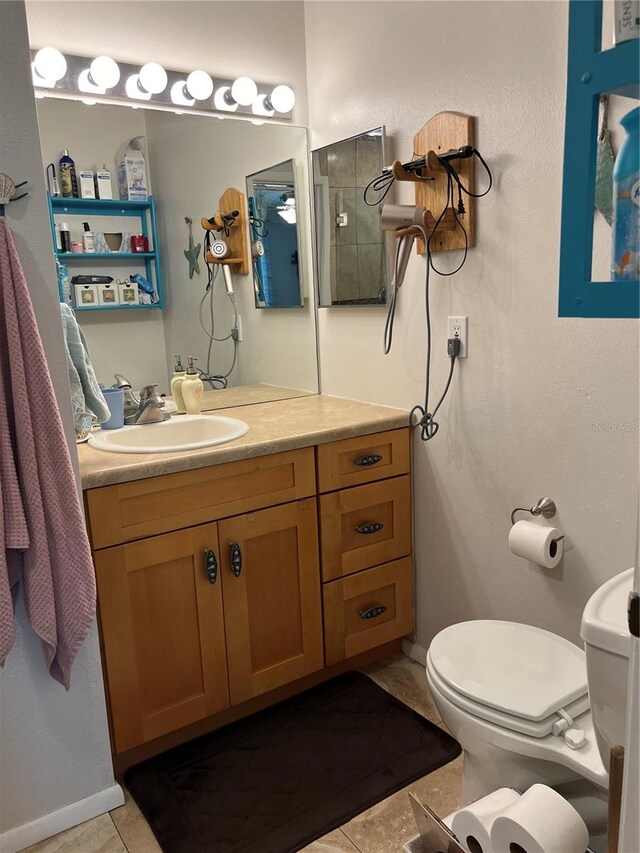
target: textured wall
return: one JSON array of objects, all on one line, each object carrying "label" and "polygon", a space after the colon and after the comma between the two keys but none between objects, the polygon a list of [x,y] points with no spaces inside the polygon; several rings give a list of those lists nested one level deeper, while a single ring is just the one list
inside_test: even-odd
[{"label": "textured wall", "polygon": [[[0,676],[0,834],[112,786],[113,779],[97,635],[95,629],[83,646],[74,665],[71,690],[67,692],[47,674],[39,640],[30,629],[21,603],[18,609],[16,643]],[[69,390],[57,296],[56,274],[52,256],[34,101],[31,89],[27,36],[23,3],[0,1],[0,165],[17,180],[29,179],[29,198],[8,206],[7,212],[27,278],[67,434],[73,436]]]},{"label": "textured wall", "polygon": [[[501,618],[537,624],[577,641],[581,611],[590,593],[607,578],[633,564],[638,463],[638,323],[633,321],[590,321],[557,318],[557,299],[568,6],[564,3],[508,2],[406,3],[375,2],[339,3],[305,3],[310,126],[313,148],[385,123],[391,136],[394,157],[410,158],[413,135],[433,113],[450,108],[478,116],[478,145],[495,171],[495,190],[478,204],[478,242],[463,272],[451,280],[433,278],[434,391],[442,389],[448,367],[445,345],[446,317],[452,313],[470,316],[470,357],[457,369],[452,392],[440,415],[441,431],[432,443],[414,443],[417,639],[423,648],[444,625],[471,618]],[[376,309],[320,310],[321,382],[324,392],[409,408],[423,396],[425,336],[423,258],[412,258],[401,298],[392,355],[382,355],[383,313]],[[549,572],[511,556],[507,548],[510,509],[549,494],[559,505],[558,523],[566,533],[567,552],[559,569]],[[411,188],[404,185],[398,201],[411,202]]]}]

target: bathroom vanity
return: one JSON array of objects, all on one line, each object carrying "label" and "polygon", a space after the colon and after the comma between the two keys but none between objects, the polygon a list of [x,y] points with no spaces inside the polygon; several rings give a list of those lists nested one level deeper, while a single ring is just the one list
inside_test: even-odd
[{"label": "bathroom vanity", "polygon": [[117,769],[265,707],[321,681],[399,649],[399,639],[413,630],[410,439],[406,412],[319,395],[228,409],[225,414],[245,420],[250,426],[248,434],[228,444],[189,453],[122,455],[81,447],[79,453],[87,517],[96,570],[100,632],[113,748]]}]

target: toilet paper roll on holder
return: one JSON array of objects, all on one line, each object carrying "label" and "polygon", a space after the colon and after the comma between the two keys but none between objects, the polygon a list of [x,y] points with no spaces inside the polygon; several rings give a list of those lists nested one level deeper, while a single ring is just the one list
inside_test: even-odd
[{"label": "toilet paper roll on holder", "polygon": [[[556,514],[557,510],[555,502],[550,497],[541,497],[538,501],[532,508],[516,507],[511,514],[511,524],[515,525],[515,514],[520,511],[527,512],[534,516],[541,516],[548,519],[553,518]],[[551,541],[558,542],[565,538],[563,534]]]}]

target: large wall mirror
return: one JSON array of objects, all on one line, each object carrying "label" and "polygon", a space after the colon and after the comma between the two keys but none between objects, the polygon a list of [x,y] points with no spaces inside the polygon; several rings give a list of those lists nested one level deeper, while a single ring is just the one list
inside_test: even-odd
[{"label": "large wall mirror", "polygon": [[[175,112],[45,98],[37,101],[44,167],[57,163],[66,148],[75,163],[76,173],[108,167],[114,199],[118,199],[116,153],[127,141],[138,137],[145,158],[148,189],[154,200],[156,228],[148,227],[149,254],[157,253],[162,274],[163,306],[130,304],[86,310],[74,305],[99,381],[110,387],[116,373],[127,377],[136,391],[148,383],[158,383],[160,391],[168,393],[175,355],[193,356],[212,381],[205,381],[205,408],[225,407],[318,392],[318,382],[309,190],[307,129],[297,127]],[[265,186],[268,264],[260,299],[250,267],[247,275],[234,274],[235,299],[239,317],[237,342],[230,336],[234,314],[220,273],[211,286],[204,260],[204,233],[199,221],[216,213],[220,196],[231,186],[244,193],[248,174],[254,182],[254,196]],[[68,224],[72,243],[82,241],[84,220],[101,244],[101,257],[61,255],[70,277],[100,275],[125,283],[133,273],[147,277],[144,260],[118,251],[142,223],[120,216],[116,204],[107,216],[57,206],[52,210],[55,225]],[[269,182],[284,187],[272,204]],[[104,235],[109,236],[116,251],[105,250]],[[296,310],[259,310],[263,305]]]},{"label": "large wall mirror", "polygon": [[304,306],[301,288],[299,222],[297,206],[297,195],[296,164],[292,158],[282,163],[247,176],[246,185],[250,221],[252,265],[256,308],[299,308]]},{"label": "large wall mirror", "polygon": [[380,227],[380,209],[377,204],[369,205],[365,199],[365,187],[379,175],[387,161],[384,126],[312,151],[313,202],[314,206],[316,262],[320,307],[386,305],[388,236]]}]

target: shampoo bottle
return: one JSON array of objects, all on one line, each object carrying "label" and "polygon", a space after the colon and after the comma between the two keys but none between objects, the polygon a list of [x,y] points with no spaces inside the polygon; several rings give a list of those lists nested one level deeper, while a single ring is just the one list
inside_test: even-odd
[{"label": "shampoo bottle", "polygon": [[63,155],[60,159],[59,164],[60,186],[62,196],[68,198],[73,197],[78,198],[78,186],[74,160],[69,155],[68,150],[65,149]]},{"label": "shampoo bottle", "polygon": [[173,377],[171,381],[171,394],[176,405],[177,409],[177,414],[183,414],[186,412],[184,399],[182,391],[182,387],[185,376],[184,368],[182,364],[180,355],[175,356],[176,362]]},{"label": "shampoo bottle", "polygon": [[620,120],[626,134],[615,163],[613,174],[614,186],[612,240],[612,279],[616,281],[635,280],[640,277],[640,107],[635,107]]},{"label": "shampoo bottle", "polygon": [[188,356],[188,367],[184,378],[181,387],[182,394],[187,414],[200,414],[202,409],[202,404],[204,389],[203,384],[194,365],[195,357]]}]

